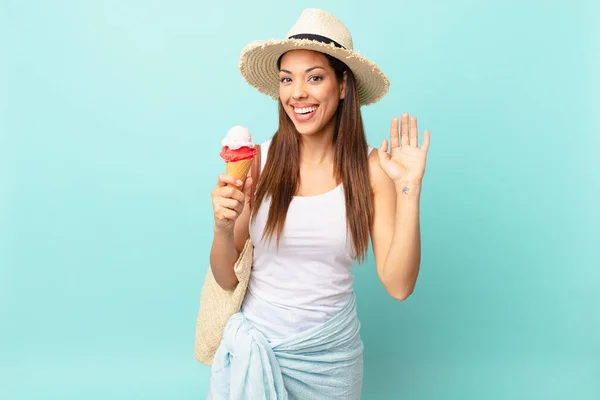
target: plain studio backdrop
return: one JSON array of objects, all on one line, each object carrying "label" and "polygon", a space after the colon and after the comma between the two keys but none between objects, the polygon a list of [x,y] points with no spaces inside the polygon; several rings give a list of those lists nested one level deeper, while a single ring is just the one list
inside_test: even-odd
[{"label": "plain studio backdrop", "polygon": [[362,109],[369,143],[377,147],[388,134],[391,118],[405,111],[418,117],[421,141],[423,129],[431,129],[431,144],[422,196],[422,268],[414,294],[402,303],[389,298],[377,278],[371,252],[367,264],[355,269],[358,310],[365,347],[364,399],[555,399],[600,400],[600,275],[599,168],[600,52],[599,7],[595,1],[367,1],[282,2],[259,0],[239,3],[188,1],[2,1],[0,8],[0,396],[3,400],[46,399],[204,399],[211,371],[193,357],[194,330],[200,290],[208,265],[213,221],[210,192],[225,166],[219,156],[221,138],[232,125],[247,125],[257,143],[268,139],[277,129],[277,104],[246,84],[237,70],[239,52],[250,40],[283,37],[306,6],[329,10],[349,26],[358,52],[376,61],[392,80],[389,95],[379,103]]}]

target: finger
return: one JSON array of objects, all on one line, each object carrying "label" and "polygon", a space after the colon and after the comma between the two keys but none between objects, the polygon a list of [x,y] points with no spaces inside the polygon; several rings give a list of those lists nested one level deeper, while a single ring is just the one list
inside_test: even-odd
[{"label": "finger", "polygon": [[380,161],[384,163],[388,161],[390,157],[390,155],[388,152],[388,143],[386,139],[384,137],[382,144],[378,150],[378,153]]},{"label": "finger", "polygon": [[219,177],[218,182],[218,186],[225,186],[228,184],[236,186],[242,186],[243,182],[235,177],[230,175],[224,174],[220,174]]},{"label": "finger", "polygon": [[[399,125],[399,121],[398,117],[394,117],[392,120],[390,128],[390,140],[391,146],[392,148],[399,147],[400,143],[399,142],[398,129]],[[387,153],[387,141],[386,144],[386,150],[385,150]]]},{"label": "finger", "polygon": [[409,126],[408,125],[409,115],[406,111],[402,114],[401,125],[401,146],[408,146],[409,144],[409,129],[408,131]]},{"label": "finger", "polygon": [[423,143],[421,148],[427,153],[430,143],[430,132],[429,130],[425,130],[424,132]]},{"label": "finger", "polygon": [[413,115],[410,120],[410,127],[409,142],[411,147],[418,147],[418,137],[417,118]]},{"label": "finger", "polygon": [[230,209],[225,208],[221,208],[216,214],[215,212],[216,217],[220,220],[226,220],[226,219],[230,220],[234,220],[237,216],[238,214],[234,211]]},{"label": "finger", "polygon": [[235,189],[232,195],[232,198],[238,201],[243,204],[245,200],[246,197],[244,191],[243,193],[242,189]]},{"label": "finger", "polygon": [[219,193],[220,197],[227,198],[235,199],[235,200],[243,202],[245,197],[243,192],[242,192],[234,187],[228,186],[220,188]]},{"label": "finger", "polygon": [[224,209],[228,209],[236,211],[241,211],[241,207],[243,207],[243,202],[233,199],[221,199],[219,202],[219,206]]}]

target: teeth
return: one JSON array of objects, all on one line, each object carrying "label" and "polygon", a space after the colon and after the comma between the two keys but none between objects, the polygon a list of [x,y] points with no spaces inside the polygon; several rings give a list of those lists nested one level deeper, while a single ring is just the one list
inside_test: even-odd
[{"label": "teeth", "polygon": [[298,108],[294,108],[295,112],[298,113],[303,114],[312,112],[316,110],[318,108],[314,106],[312,107]]}]

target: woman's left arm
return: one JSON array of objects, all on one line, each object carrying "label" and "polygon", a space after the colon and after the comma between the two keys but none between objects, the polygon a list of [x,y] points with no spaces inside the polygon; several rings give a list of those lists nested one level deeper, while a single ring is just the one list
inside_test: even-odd
[{"label": "woman's left arm", "polygon": [[391,148],[388,154],[388,141],[384,140],[376,155],[372,155],[369,160],[374,198],[374,217],[371,230],[371,235],[378,276],[389,294],[396,299],[403,300],[412,294],[417,280],[421,261],[420,208],[421,189],[430,137],[429,131],[425,131],[423,145],[418,148],[418,133],[416,117],[410,118],[410,129],[408,113],[404,113],[401,120],[400,138],[398,132],[399,119],[394,117],[391,126],[390,137]]}]

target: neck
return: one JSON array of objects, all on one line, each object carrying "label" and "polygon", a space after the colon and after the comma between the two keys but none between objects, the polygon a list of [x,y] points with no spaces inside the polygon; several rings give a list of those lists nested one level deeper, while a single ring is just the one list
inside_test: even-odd
[{"label": "neck", "polygon": [[333,138],[335,126],[335,122],[333,119],[322,131],[309,135],[300,135],[300,163],[314,166],[326,164],[333,164],[334,156]]}]

